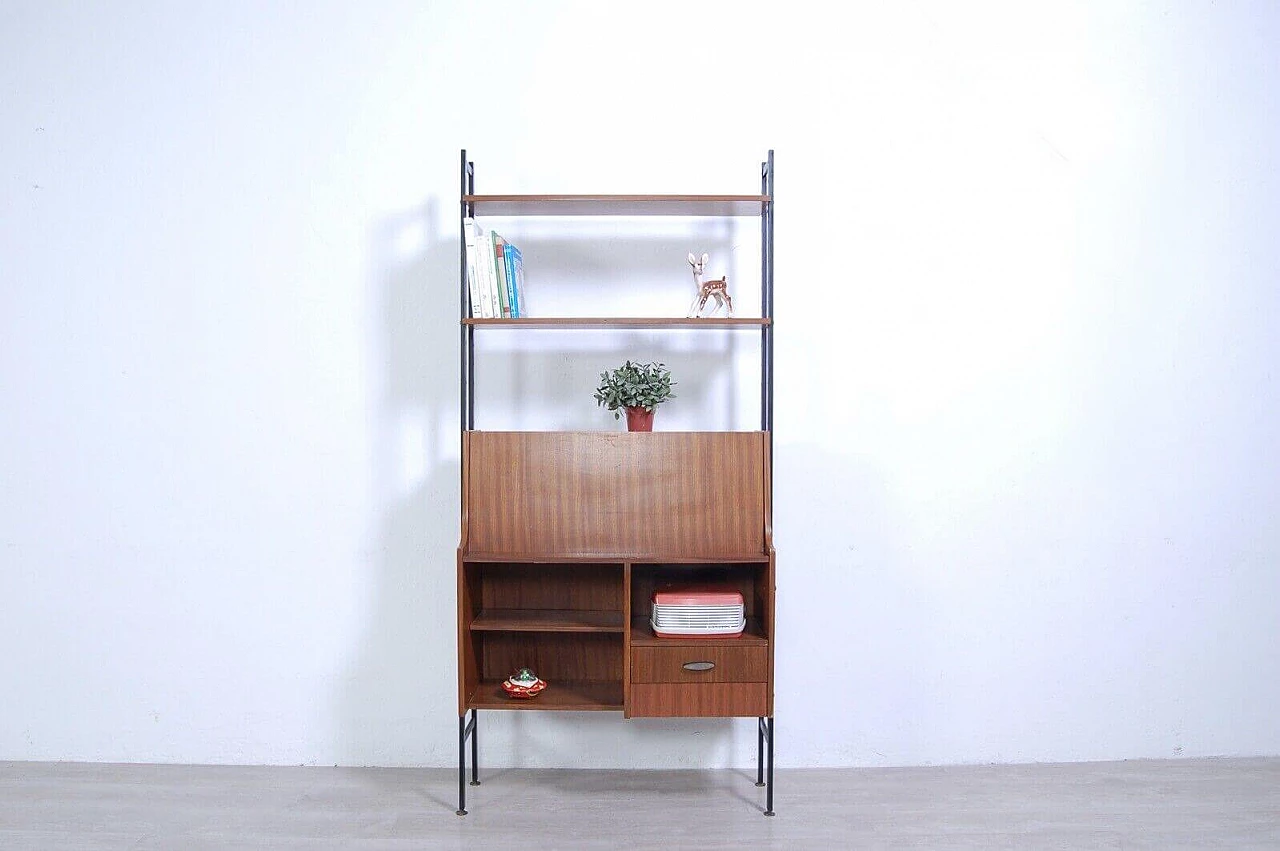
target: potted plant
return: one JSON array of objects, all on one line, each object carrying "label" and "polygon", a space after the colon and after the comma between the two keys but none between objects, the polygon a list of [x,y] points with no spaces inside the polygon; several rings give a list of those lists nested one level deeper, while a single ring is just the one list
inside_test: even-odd
[{"label": "potted plant", "polygon": [[628,431],[652,431],[653,412],[659,404],[674,397],[670,371],[661,363],[638,364],[628,360],[620,367],[601,373],[601,382],[595,393],[596,403],[614,412],[615,420],[621,417],[619,409],[626,410]]}]

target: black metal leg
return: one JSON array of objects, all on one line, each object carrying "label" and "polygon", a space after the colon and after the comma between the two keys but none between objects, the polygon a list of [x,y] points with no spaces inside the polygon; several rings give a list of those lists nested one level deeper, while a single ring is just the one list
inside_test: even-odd
[{"label": "black metal leg", "polygon": [[470,724],[471,728],[472,764],[472,777],[470,785],[475,786],[481,785],[478,779],[478,721],[477,710],[473,709],[471,712],[471,720]]},{"label": "black metal leg", "polygon": [[462,816],[467,815],[466,804],[466,742],[469,734],[472,738],[472,778],[471,785],[479,785],[477,756],[478,752],[476,737],[477,717],[477,710],[471,709],[470,718],[464,713],[459,719],[459,804],[456,814]]},{"label": "black metal leg", "polygon": [[774,816],[773,801],[774,750],[774,718],[769,716],[767,737],[768,743],[768,756],[766,802],[765,816]]},{"label": "black metal leg", "polygon": [[763,777],[764,769],[764,730],[765,718],[759,717],[757,727],[757,779],[755,785],[762,788],[765,785]]},{"label": "black metal leg", "polygon": [[466,735],[466,714],[459,716],[459,804],[456,813],[459,817],[467,814],[465,807],[466,790],[465,775]]}]

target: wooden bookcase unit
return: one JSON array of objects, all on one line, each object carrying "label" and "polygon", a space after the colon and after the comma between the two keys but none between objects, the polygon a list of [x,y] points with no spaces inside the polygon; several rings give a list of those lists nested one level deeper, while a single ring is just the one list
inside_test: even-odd
[{"label": "wooden bookcase unit", "polygon": [[[761,195],[476,195],[474,189],[475,168],[462,151],[461,216],[651,215],[759,217],[761,229],[761,308],[759,317],[691,319],[682,317],[481,319],[471,317],[464,245],[461,260],[461,529],[457,553],[459,760],[459,815],[465,815],[467,742],[471,745],[471,785],[478,785],[477,710],[552,711],[621,711],[625,717],[753,717],[757,719],[757,785],[766,787],[765,815],[773,815],[773,694],[775,555],[772,540],[772,391],[773,151],[761,165]],[[757,431],[689,432],[524,432],[476,430],[474,408],[475,333],[487,326],[514,328],[700,328],[717,334],[755,328],[761,337],[761,428]],[[742,637],[727,639],[656,638],[649,625],[653,590],[671,584],[713,585],[742,592],[748,625]],[[538,697],[523,701],[506,696],[501,682],[518,668],[529,667],[550,684]]]}]

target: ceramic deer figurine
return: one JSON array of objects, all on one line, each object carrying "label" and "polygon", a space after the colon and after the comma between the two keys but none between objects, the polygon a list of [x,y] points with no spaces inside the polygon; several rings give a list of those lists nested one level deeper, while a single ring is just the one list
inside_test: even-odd
[{"label": "ceramic deer figurine", "polygon": [[715,313],[722,306],[726,307],[728,316],[733,317],[732,301],[727,291],[727,281],[725,277],[703,282],[702,277],[709,259],[709,255],[704,253],[700,258],[695,258],[694,254],[689,253],[687,259],[692,268],[695,286],[698,290],[688,312],[689,317],[700,316],[709,299],[715,298],[715,303],[710,313]]}]

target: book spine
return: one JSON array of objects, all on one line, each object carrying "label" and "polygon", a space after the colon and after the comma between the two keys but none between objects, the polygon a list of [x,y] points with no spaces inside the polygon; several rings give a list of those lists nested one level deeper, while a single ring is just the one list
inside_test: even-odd
[{"label": "book spine", "polygon": [[495,274],[495,281],[497,286],[501,317],[509,319],[512,315],[506,281],[504,251],[505,242],[502,237],[495,232],[493,236],[493,254]]},{"label": "book spine", "polygon": [[474,219],[468,216],[464,221],[464,230],[467,280],[469,297],[469,316],[475,318],[484,316],[483,303],[481,297],[481,283],[478,277],[477,263],[476,230]]},{"label": "book spine", "polygon": [[488,234],[483,228],[479,228],[476,235],[477,255],[477,275],[480,286],[484,318],[492,318],[496,315],[492,289],[491,274],[487,260],[488,246]]},{"label": "book spine", "polygon": [[515,275],[515,264],[514,259],[515,247],[507,241],[504,245],[504,265],[508,295],[512,318],[519,318],[520,314]]},{"label": "book spine", "polygon": [[486,300],[486,318],[501,318],[501,312],[496,283],[493,260],[493,230],[483,230],[478,241],[479,255],[477,259],[477,263],[481,270],[481,279],[484,284],[484,296]]},{"label": "book spine", "polygon": [[524,298],[524,285],[522,252],[517,247],[513,246],[512,250],[514,261],[514,285],[516,303],[520,316],[527,316]]}]

